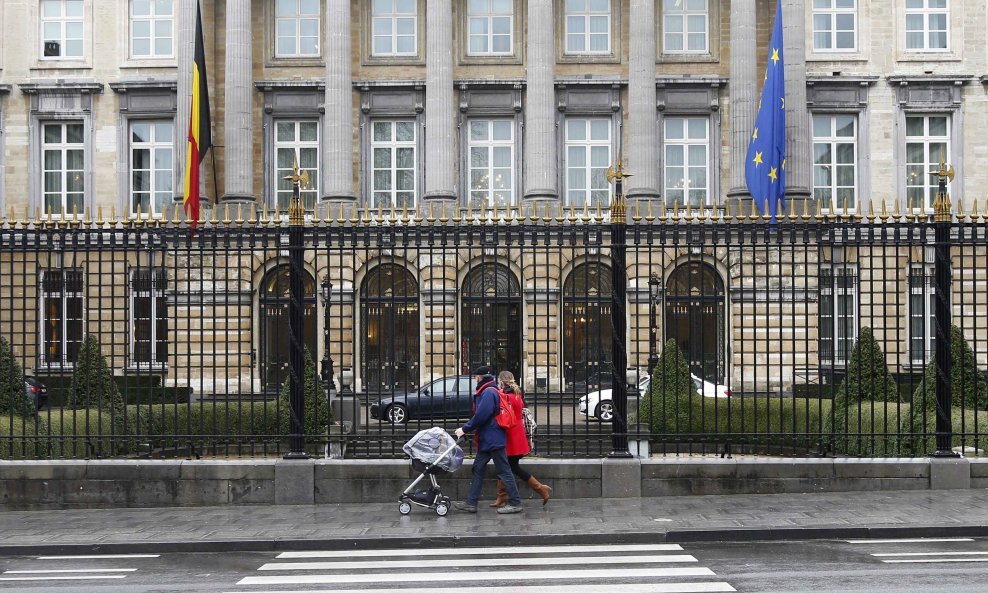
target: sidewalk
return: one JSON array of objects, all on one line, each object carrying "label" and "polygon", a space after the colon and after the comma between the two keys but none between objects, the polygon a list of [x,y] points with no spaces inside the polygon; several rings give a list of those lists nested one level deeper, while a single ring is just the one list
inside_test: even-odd
[{"label": "sidewalk", "polygon": [[706,496],[684,496],[660,498],[552,500],[544,509],[538,500],[525,499],[525,513],[500,517],[482,501],[478,515],[453,512],[441,519],[428,509],[414,508],[410,516],[401,517],[395,504],[359,504],[307,506],[246,506],[20,511],[0,511],[0,555],[100,552],[107,553],[279,550],[292,549],[414,546],[427,541],[432,545],[514,545],[541,543],[614,543],[779,540],[884,537],[988,536],[988,490],[969,490]]}]

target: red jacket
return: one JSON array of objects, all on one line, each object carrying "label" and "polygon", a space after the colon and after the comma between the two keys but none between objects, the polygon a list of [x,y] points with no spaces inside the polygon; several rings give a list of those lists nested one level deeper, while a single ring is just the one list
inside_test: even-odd
[{"label": "red jacket", "polygon": [[506,391],[508,401],[511,405],[513,414],[516,420],[515,425],[511,428],[505,431],[507,436],[506,453],[509,456],[522,456],[530,453],[530,448],[527,436],[525,432],[522,416],[522,410],[524,407],[524,402],[520,394],[517,394],[510,391]]}]

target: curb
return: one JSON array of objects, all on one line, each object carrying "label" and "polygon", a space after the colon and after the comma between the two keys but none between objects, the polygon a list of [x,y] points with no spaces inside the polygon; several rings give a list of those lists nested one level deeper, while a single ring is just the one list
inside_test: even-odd
[{"label": "curb", "polygon": [[57,543],[0,545],[0,556],[100,553],[182,553],[271,552],[309,550],[381,549],[400,548],[444,547],[458,548],[500,546],[590,544],[695,543],[722,543],[764,541],[781,541],[942,537],[988,537],[988,525],[970,525],[888,526],[877,527],[857,526],[772,528],[702,529],[671,530],[667,532],[628,532],[605,534],[493,535],[409,537],[361,537],[318,539],[232,540],[88,543],[61,544]]}]

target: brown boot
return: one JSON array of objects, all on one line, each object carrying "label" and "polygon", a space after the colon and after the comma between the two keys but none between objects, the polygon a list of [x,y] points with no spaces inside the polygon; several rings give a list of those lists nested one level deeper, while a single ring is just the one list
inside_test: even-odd
[{"label": "brown boot", "polygon": [[548,503],[552,491],[551,487],[540,483],[534,476],[528,478],[527,485],[542,497],[543,501],[543,506]]},{"label": "brown boot", "polygon": [[508,502],[508,496],[505,485],[502,480],[498,480],[497,485],[497,496],[494,502],[489,505],[491,507],[500,507],[504,505]]}]

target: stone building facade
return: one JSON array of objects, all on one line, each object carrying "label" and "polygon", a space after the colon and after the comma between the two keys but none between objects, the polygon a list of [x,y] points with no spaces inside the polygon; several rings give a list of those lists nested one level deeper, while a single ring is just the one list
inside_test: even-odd
[{"label": "stone building facade", "polygon": [[[756,112],[776,2],[768,0],[202,0],[214,147],[202,170],[208,217],[231,212],[285,212],[292,187],[283,180],[296,159],[313,181],[301,194],[312,221],[358,218],[376,210],[465,221],[468,212],[542,213],[547,223],[561,211],[607,211],[612,188],[604,174],[620,157],[632,176],[625,185],[632,210],[751,211],[744,181],[745,154]],[[962,211],[984,210],[988,147],[988,9],[984,0],[778,0],[783,2],[787,101],[787,195],[798,212],[859,215],[884,209],[922,217],[931,213],[935,182],[927,173],[943,158],[956,168],[951,196]],[[0,189],[5,225],[46,213],[168,220],[181,202],[196,0],[5,0],[0,6]],[[314,250],[309,259],[313,316],[329,319],[325,337],[315,330],[311,344],[319,353],[329,349],[356,389],[391,389],[465,371],[473,362],[502,356],[533,387],[564,390],[606,365],[607,352],[585,346],[608,339],[606,269],[595,250],[462,249],[441,252],[378,245],[376,250]],[[893,366],[904,372],[929,359],[928,282],[929,254],[922,248],[881,252],[829,245],[814,251],[729,247],[635,249],[629,260],[629,362],[644,368],[649,353],[649,277],[656,276],[662,301],[656,325],[660,343],[712,327],[696,372],[755,391],[786,389],[819,373],[822,359],[840,366],[859,326],[878,325]],[[264,311],[265,286],[276,304],[283,261],[276,246],[262,246],[249,256],[217,257],[210,300],[195,295],[207,280],[172,274],[159,291],[174,320],[161,336],[120,321],[119,368],[127,367],[138,342],[158,357],[156,343],[176,342],[159,363],[171,382],[197,381],[200,391],[267,389],[264,366],[281,364],[260,327],[281,322]],[[20,336],[27,366],[69,368],[75,332],[104,331],[89,285],[76,292],[89,302],[77,319],[52,320],[43,308],[3,319]],[[132,267],[189,268],[167,253],[152,265],[121,255],[113,278],[124,298],[136,289]],[[674,302],[677,273],[705,277],[712,300]],[[470,330],[471,302],[484,320],[483,292],[491,287],[502,300],[492,320]],[[21,270],[23,294],[44,298],[45,265]],[[228,361],[204,377],[192,372],[219,349]],[[986,339],[970,308],[980,297],[956,313],[970,317],[969,340]],[[984,252],[957,258],[979,280]],[[324,278],[331,284],[326,300],[315,297]],[[567,347],[566,336],[582,333],[581,346]],[[801,282],[771,282],[766,271]],[[31,338],[33,324],[56,328]],[[212,308],[219,292],[224,322]],[[59,279],[63,303],[69,274]],[[779,331],[782,347],[764,336]],[[884,293],[896,293],[890,314]],[[118,305],[125,320],[138,315]],[[198,356],[199,366],[176,358]]]}]

